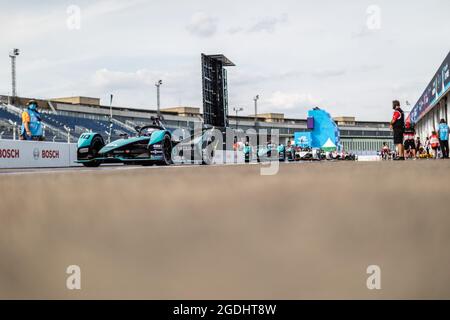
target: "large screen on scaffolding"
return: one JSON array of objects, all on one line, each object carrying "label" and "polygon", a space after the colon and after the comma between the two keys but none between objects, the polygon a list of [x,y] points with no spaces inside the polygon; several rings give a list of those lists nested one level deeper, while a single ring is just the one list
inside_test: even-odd
[{"label": "large screen on scaffolding", "polygon": [[204,124],[220,127],[228,127],[228,99],[227,76],[226,70],[223,68],[226,66],[234,66],[234,64],[222,55],[208,55],[202,54],[202,78],[203,100],[203,106]]}]

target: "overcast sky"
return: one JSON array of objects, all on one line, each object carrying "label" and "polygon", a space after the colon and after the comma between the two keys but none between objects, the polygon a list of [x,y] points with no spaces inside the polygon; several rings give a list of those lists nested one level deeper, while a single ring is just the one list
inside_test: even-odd
[{"label": "overcast sky", "polygon": [[325,108],[334,116],[343,115],[355,116],[360,120],[387,120],[391,113],[391,101],[395,98],[414,104],[450,49],[450,0],[411,1],[403,0],[350,0],[346,1],[252,0],[245,1],[181,0],[124,1],[114,0],[90,1],[0,1],[0,94],[11,94],[9,50],[16,47],[22,50],[17,64],[18,80],[18,92],[20,96],[46,98],[77,95],[100,97],[106,105],[109,92],[115,95],[114,105],[150,108],[156,104],[155,82],[160,78],[164,81],[162,88],[162,107],[178,105],[201,106],[201,74],[200,53],[223,53],[237,65],[229,69],[229,96],[230,110],[235,106],[244,107],[244,114],[251,114],[253,110],[253,95],[260,94],[260,112],[283,112],[288,117],[305,117],[307,110],[314,106]]}]

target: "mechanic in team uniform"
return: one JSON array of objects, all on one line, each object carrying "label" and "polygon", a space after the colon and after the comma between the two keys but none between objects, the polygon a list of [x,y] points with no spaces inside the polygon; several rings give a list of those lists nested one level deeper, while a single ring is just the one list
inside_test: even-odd
[{"label": "mechanic in team uniform", "polygon": [[404,125],[405,127],[404,113],[400,106],[400,102],[398,100],[394,100],[393,103],[394,114],[390,124],[393,131],[394,144],[396,145],[397,151],[397,157],[393,160],[405,160],[404,153],[403,143]]},{"label": "mechanic in team uniform", "polygon": [[416,156],[416,152],[415,135],[416,133],[414,128],[411,124],[410,122],[407,122],[405,126],[404,135],[403,133],[404,141],[404,148],[406,152],[410,155],[415,158]]},{"label": "mechanic in team uniform", "polygon": [[440,145],[442,153],[444,159],[448,159],[449,157],[449,144],[448,140],[449,136],[449,127],[445,119],[441,119],[439,126],[439,135]]},{"label": "mechanic in team uniform", "polygon": [[22,122],[20,138],[22,140],[43,140],[43,130],[41,122],[41,117],[37,109],[38,107],[36,100],[29,100],[27,109],[23,111],[22,116]]}]

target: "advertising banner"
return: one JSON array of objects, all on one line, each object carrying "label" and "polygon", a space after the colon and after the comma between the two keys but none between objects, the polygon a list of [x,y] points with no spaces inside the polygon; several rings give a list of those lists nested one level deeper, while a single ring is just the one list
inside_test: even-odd
[{"label": "advertising banner", "polygon": [[77,146],[74,142],[70,144],[66,143],[42,142],[13,140],[0,140],[0,168],[29,168],[52,167],[63,167],[76,166],[79,164],[73,163],[76,159]]},{"label": "advertising banner", "polygon": [[450,62],[450,53],[449,53],[431,81],[411,111],[411,121],[416,124],[426,113],[443,95],[446,91],[450,89],[450,72],[449,68]]},{"label": "advertising banner", "polygon": [[295,132],[294,135],[294,141],[295,145],[304,148],[311,148],[311,133],[309,132]]}]

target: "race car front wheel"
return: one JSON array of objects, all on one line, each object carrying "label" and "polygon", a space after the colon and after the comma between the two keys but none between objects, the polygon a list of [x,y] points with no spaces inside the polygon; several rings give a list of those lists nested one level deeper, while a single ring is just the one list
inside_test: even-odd
[{"label": "race car front wheel", "polygon": [[163,159],[161,162],[162,165],[168,165],[172,164],[172,157],[171,159],[172,153],[172,144],[170,136],[167,134],[166,134],[163,139],[162,145]]},{"label": "race car front wheel", "polygon": [[92,161],[90,162],[84,163],[82,164],[86,167],[96,167],[100,166],[100,162],[98,161]]},{"label": "race car front wheel", "polygon": [[[98,157],[98,153],[100,149],[104,146],[104,142],[101,136],[97,135],[92,140],[90,148],[90,155],[94,158]],[[82,164],[86,167],[97,167],[102,163],[96,160],[92,160],[94,161],[84,163]]]}]

